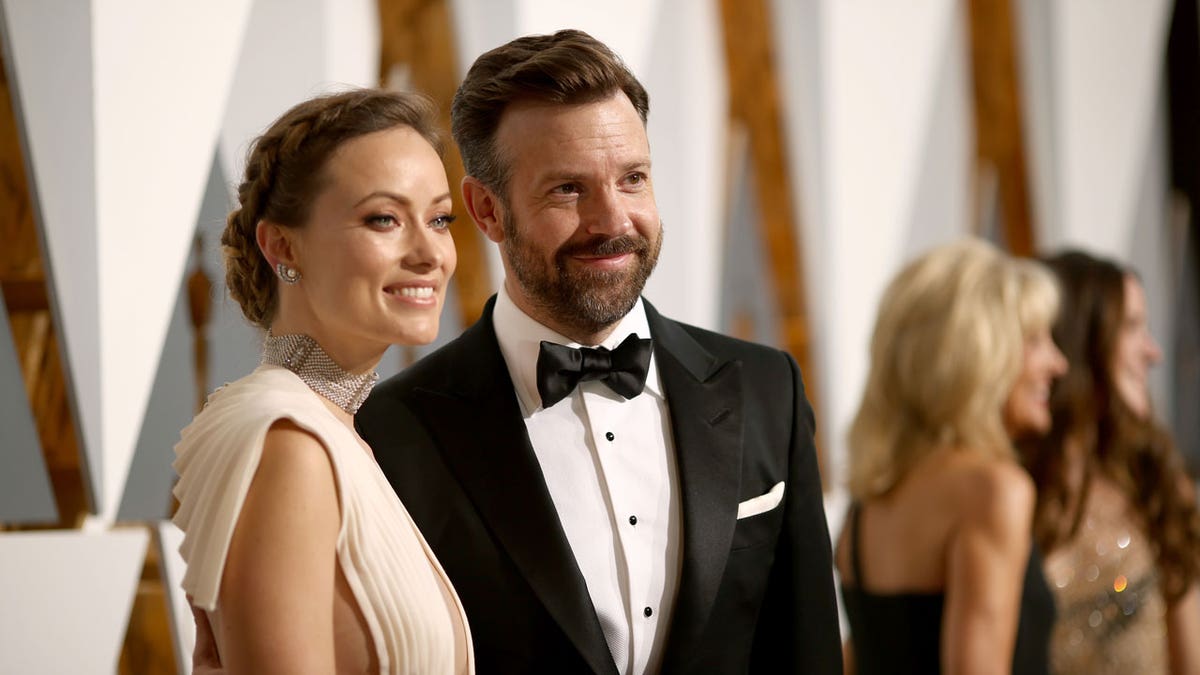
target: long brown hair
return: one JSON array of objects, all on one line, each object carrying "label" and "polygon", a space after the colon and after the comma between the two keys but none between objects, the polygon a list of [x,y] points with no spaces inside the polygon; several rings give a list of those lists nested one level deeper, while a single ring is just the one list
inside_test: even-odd
[{"label": "long brown hair", "polygon": [[[1062,296],[1061,311],[1053,329],[1053,338],[1070,363],[1068,373],[1054,383],[1051,394],[1052,430],[1047,436],[1018,444],[1024,461],[1039,488],[1033,534],[1045,552],[1065,543],[1077,534],[1092,482],[1099,473],[1114,482],[1133,506],[1154,547],[1164,597],[1172,604],[1200,577],[1200,516],[1183,461],[1168,432],[1150,416],[1138,417],[1115,390],[1112,362],[1125,311],[1125,280],[1132,272],[1114,263],[1077,251],[1067,251],[1044,260],[1058,278]],[[1084,451],[1083,481],[1076,491],[1069,485],[1064,451],[1068,443],[1080,444]]]}]

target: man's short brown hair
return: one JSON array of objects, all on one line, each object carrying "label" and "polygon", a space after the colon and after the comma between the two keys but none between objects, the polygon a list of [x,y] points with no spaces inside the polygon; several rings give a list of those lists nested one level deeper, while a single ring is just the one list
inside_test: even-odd
[{"label": "man's short brown hair", "polygon": [[609,47],[582,31],[570,29],[548,35],[534,35],[521,37],[488,52],[476,59],[454,97],[451,111],[453,136],[460,150],[466,173],[480,181],[503,199],[507,198],[508,160],[499,156],[494,143],[503,112],[514,102],[527,101],[560,104],[580,104],[604,100],[619,91],[625,92],[645,125],[649,108],[648,96],[644,88],[620,58]]}]

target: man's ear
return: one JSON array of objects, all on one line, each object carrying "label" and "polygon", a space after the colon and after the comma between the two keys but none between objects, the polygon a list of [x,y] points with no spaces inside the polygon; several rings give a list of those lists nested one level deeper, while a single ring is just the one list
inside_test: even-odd
[{"label": "man's ear", "polygon": [[469,175],[463,178],[461,186],[464,204],[470,216],[482,232],[493,242],[500,243],[504,240],[504,205],[496,194],[479,180]]},{"label": "man's ear", "polygon": [[259,248],[273,270],[277,264],[281,263],[298,270],[298,259],[291,229],[262,218],[257,224],[255,236]]}]

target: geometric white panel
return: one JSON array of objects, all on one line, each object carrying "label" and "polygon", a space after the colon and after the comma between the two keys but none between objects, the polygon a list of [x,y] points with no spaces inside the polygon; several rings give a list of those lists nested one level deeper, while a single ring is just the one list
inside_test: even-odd
[{"label": "geometric white panel", "polygon": [[98,233],[105,498],[101,515],[110,520],[115,515],[188,252],[248,12],[250,0],[214,0],[206,3],[164,2],[157,0],[94,0],[93,33],[96,148],[96,198]]},{"label": "geometric white panel", "polygon": [[380,45],[381,41],[378,0],[324,0],[325,66],[321,72],[331,81],[355,86],[373,86],[378,84],[380,77]]},{"label": "geometric white panel", "polygon": [[1059,174],[1064,241],[1084,245],[1101,254],[1121,257],[1128,251],[1134,226],[1142,172],[1149,157],[1154,112],[1163,71],[1165,41],[1172,4],[1169,0],[1065,0],[1053,4],[1058,10],[1052,22],[1057,32],[1056,77],[1058,97],[1055,124],[1060,139]]},{"label": "geometric white panel", "polygon": [[195,640],[195,627],[189,604],[181,585],[187,565],[178,551],[183,539],[183,532],[169,520],[161,520],[156,525],[161,577],[166,591],[177,668],[179,675],[187,675],[191,674],[192,656]]},{"label": "geometric white panel", "polygon": [[248,16],[245,35],[220,129],[222,169],[233,189],[242,176],[245,154],[251,142],[288,108],[314,95],[351,86],[370,86],[378,83],[379,45],[380,40],[377,10],[374,2],[359,0],[349,3],[332,0],[255,0]]},{"label": "geometric white panel", "polygon": [[13,674],[114,673],[116,669],[146,551],[149,531],[141,528],[99,533],[56,531],[0,534],[0,644],[0,672]]},{"label": "geometric white panel", "polygon": [[464,76],[475,59],[482,53],[500,45],[520,34],[517,29],[517,10],[520,0],[450,0],[449,4],[450,14],[454,32],[457,63],[460,77]]},{"label": "geometric white panel", "polygon": [[48,285],[66,361],[68,391],[77,411],[84,472],[89,479],[84,490],[96,510],[105,496],[102,479],[104,473],[97,242],[94,151],[91,3],[66,0],[35,2],[9,0],[3,3],[7,60],[13,79],[14,106],[31,170],[29,181],[45,246]]},{"label": "geometric white panel", "polygon": [[[673,4],[666,0],[610,0],[593,3],[572,3],[559,0],[519,0],[514,9],[520,34],[538,34],[551,33],[566,27],[579,27],[610,47],[615,52],[620,55],[634,73],[646,73],[654,27],[664,4]],[[689,2],[693,5],[714,4]]]},{"label": "geometric white panel", "polygon": [[951,0],[924,0],[902,3],[874,0],[854,2],[827,2],[821,15],[821,91],[824,159],[821,202],[825,210],[825,278],[820,281],[828,307],[837,309],[824,318],[826,357],[835,376],[821,393],[827,424],[821,438],[833,457],[843,457],[845,431],[858,404],[866,374],[868,346],[880,293],[906,254],[911,226],[919,226],[918,195],[927,140],[938,132],[931,125],[947,59],[964,59],[958,47],[964,43],[955,34],[965,30],[959,5]]}]

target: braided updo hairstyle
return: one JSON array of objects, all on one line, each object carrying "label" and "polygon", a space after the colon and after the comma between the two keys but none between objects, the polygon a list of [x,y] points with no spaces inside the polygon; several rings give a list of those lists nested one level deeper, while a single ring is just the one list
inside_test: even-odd
[{"label": "braided updo hairstyle", "polygon": [[286,227],[302,227],[308,220],[310,207],[323,186],[325,165],[333,153],[344,143],[357,137],[401,126],[411,127],[431,144],[440,156],[444,150],[436,124],[433,104],[426,96],[412,92],[391,92],[375,89],[356,89],[309,99],[288,110],[254,141],[247,154],[244,177],[238,189],[238,206],[229,214],[221,240],[226,269],[226,284],[232,298],[237,301],[250,322],[264,329],[269,328],[278,304],[278,291],[274,271],[257,245],[256,234],[257,224],[264,219]]}]

